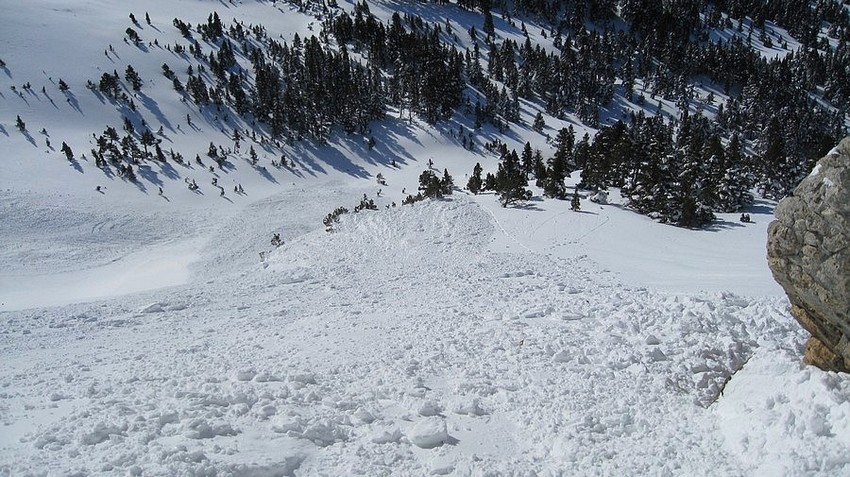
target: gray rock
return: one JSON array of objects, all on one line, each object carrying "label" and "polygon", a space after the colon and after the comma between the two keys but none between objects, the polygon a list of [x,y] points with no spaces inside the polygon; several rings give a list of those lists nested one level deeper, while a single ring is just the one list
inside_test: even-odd
[{"label": "gray rock", "polygon": [[770,224],[768,231],[768,262],[775,279],[785,290],[792,305],[791,313],[812,336],[807,346],[805,361],[827,370],[850,372],[850,137],[843,140],[836,148],[819,161],[812,173],[796,188],[793,195],[782,200],[775,209],[776,220]]}]

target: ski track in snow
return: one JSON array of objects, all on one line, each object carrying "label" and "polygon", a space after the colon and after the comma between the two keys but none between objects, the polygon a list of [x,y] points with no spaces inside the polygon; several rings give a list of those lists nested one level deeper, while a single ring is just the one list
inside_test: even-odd
[{"label": "ski track in snow", "polygon": [[[786,301],[778,297],[748,298],[721,292],[682,296],[623,286],[591,261],[495,251],[490,243],[499,232],[487,212],[463,197],[452,200],[347,216],[334,234],[312,231],[272,252],[266,262],[184,286],[99,302],[0,314],[0,353],[3,357],[0,403],[5,437],[0,438],[0,473],[175,475],[488,475],[747,475],[757,471],[785,474],[837,475],[850,469],[847,456],[850,386],[846,380],[795,364],[804,335],[786,315]],[[817,453],[808,451],[808,439],[820,439]]]}]

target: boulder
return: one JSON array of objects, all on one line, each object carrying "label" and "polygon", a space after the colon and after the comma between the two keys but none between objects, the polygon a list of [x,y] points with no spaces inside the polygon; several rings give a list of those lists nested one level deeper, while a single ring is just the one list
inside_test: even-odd
[{"label": "boulder", "polygon": [[805,361],[826,370],[850,372],[850,136],[817,163],[812,173],[801,182],[792,195],[780,201],[774,212],[776,219],[768,227],[768,262],[775,279],[785,290],[791,303],[791,314],[812,335],[806,347]]}]

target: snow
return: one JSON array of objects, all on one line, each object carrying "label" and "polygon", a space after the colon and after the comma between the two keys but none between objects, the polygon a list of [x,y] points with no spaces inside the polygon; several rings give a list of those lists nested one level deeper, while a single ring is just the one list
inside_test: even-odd
[{"label": "snow", "polygon": [[410,440],[415,446],[425,449],[431,449],[443,445],[448,441],[449,437],[447,432],[446,423],[443,418],[434,416],[435,417],[427,417],[417,422],[409,432]]},{"label": "snow", "polygon": [[66,272],[35,274],[0,274],[0,301],[5,309],[22,309],[43,306],[59,305],[138,292],[186,283],[190,275],[188,265],[196,260],[198,244],[195,240],[175,243],[166,243],[120,257],[109,263],[95,268]]},{"label": "snow", "polygon": [[[805,334],[789,315],[787,299],[771,277],[765,258],[766,231],[775,204],[761,201],[748,210],[755,223],[743,224],[731,213],[703,232],[657,224],[626,209],[615,189],[601,205],[582,197],[580,213],[569,211],[569,201],[535,200],[520,208],[502,208],[491,194],[474,196],[459,190],[446,200],[384,208],[413,191],[430,158],[462,185],[476,162],[493,171],[496,159],[483,153],[463,151],[445,131],[415,122],[375,124],[376,151],[369,151],[357,137],[334,136],[329,146],[286,145],[286,154],[298,164],[293,170],[273,168],[264,156],[265,173],[234,157],[234,170],[212,174],[200,168],[153,169],[140,188],[106,176],[82,158],[75,167],[42,145],[45,126],[54,144],[66,139],[79,156],[93,133],[121,118],[82,86],[99,71],[134,64],[147,82],[145,89],[165,120],[193,115],[200,131],[194,134],[168,129],[167,139],[187,156],[228,140],[217,124],[179,101],[155,72],[167,60],[176,72],[186,64],[164,51],[142,54],[119,39],[134,3],[87,0],[68,4],[39,0],[6,8],[0,26],[8,72],[0,75],[0,151],[0,331],[0,475],[844,475],[850,473],[850,379],[799,364]],[[284,34],[308,34],[315,19],[265,2],[156,1],[146,3],[155,25],[139,29],[143,38],[180,39],[170,22],[174,15],[197,24],[211,11],[267,25]],[[320,219],[338,206],[352,207],[364,193],[375,198],[379,171],[386,179],[378,210],[344,215],[334,233],[326,233]],[[36,94],[20,98],[8,88],[32,80],[34,92],[60,77],[68,81],[80,108]],[[521,127],[508,145],[547,147],[545,138]],[[212,176],[228,186],[243,184],[246,195],[209,193]],[[384,19],[398,2],[370,2],[370,8]],[[15,115],[24,116],[35,145],[14,128]],[[456,14],[456,30],[481,20],[469,14]],[[186,190],[183,178],[196,178],[204,195]],[[69,38],[79,39],[80,48],[56,55]],[[112,42],[120,62],[101,53]],[[275,231],[286,243],[274,249],[269,242]],[[154,177],[161,181],[166,197],[157,196]],[[27,61],[32,54],[52,61]],[[24,34],[39,25],[40,36]]]}]

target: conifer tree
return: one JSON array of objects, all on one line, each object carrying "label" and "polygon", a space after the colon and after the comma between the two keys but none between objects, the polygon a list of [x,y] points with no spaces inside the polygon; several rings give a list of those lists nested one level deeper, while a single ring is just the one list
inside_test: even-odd
[{"label": "conifer tree", "polygon": [[734,133],[726,148],[726,155],[729,166],[719,181],[717,187],[717,209],[722,212],[737,212],[741,207],[752,204],[754,198],[750,191],[755,184],[755,180],[748,164],[742,154],[740,141],[738,135]]},{"label": "conifer tree", "polygon": [[546,172],[546,178],[542,180],[544,191],[544,196],[561,199],[566,198],[566,187],[564,181],[571,171],[572,155],[575,136],[571,127],[568,129],[563,127],[559,132],[555,140],[556,150],[554,155],[549,161],[549,166]]},{"label": "conifer tree", "polygon": [[489,8],[485,8],[483,13],[484,19],[482,30],[489,37],[493,37],[495,34],[495,28],[491,12]]},{"label": "conifer tree", "polygon": [[419,189],[424,197],[429,198],[443,198],[443,189],[441,181],[432,170],[428,169],[421,173],[419,180]]},{"label": "conifer tree", "polygon": [[536,132],[541,133],[542,133],[546,125],[545,122],[544,118],[541,112],[538,112],[536,116],[535,117],[533,124],[533,128]]},{"label": "conifer tree", "polygon": [[503,154],[502,158],[498,166],[498,170],[495,179],[495,189],[499,196],[499,200],[503,207],[522,201],[528,201],[531,197],[531,191],[525,188],[527,184],[527,179],[525,174],[522,170],[519,158],[515,150],[509,153]]},{"label": "conifer tree", "polygon": [[481,191],[483,183],[481,175],[483,170],[480,163],[476,163],[471,176],[467,184],[467,189],[471,192],[476,195]]},{"label": "conifer tree", "polygon": [[140,141],[144,148],[145,157],[148,157],[148,147],[153,145],[158,144],[159,141],[150,130],[146,128],[140,137]]},{"label": "conifer tree", "polygon": [[495,191],[497,186],[496,185],[496,176],[492,173],[488,172],[485,177],[483,183],[482,190],[488,190]]},{"label": "conifer tree", "polygon": [[67,143],[63,141],[62,143],[61,152],[63,152],[66,156],[66,157],[69,161],[73,160],[74,156],[74,155],[71,149],[67,144]]},{"label": "conifer tree", "polygon": [[529,173],[534,172],[534,153],[532,150],[530,142],[526,142],[524,146],[523,151],[521,155],[521,163],[523,171],[527,177]]},{"label": "conifer tree", "polygon": [[580,211],[580,198],[578,194],[577,189],[573,194],[571,201],[571,204],[570,209],[573,211]]},{"label": "conifer tree", "polygon": [[444,169],[444,174],[440,182],[440,188],[443,195],[451,195],[453,190],[454,184],[453,179],[449,173],[447,169]]}]

